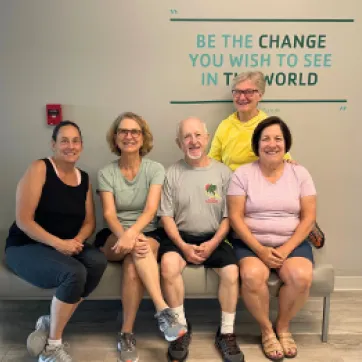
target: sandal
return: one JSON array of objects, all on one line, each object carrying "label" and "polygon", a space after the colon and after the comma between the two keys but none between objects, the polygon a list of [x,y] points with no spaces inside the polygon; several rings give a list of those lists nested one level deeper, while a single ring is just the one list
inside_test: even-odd
[{"label": "sandal", "polygon": [[[273,333],[266,336],[262,336],[262,349],[265,356],[269,359],[273,361],[282,361],[284,357],[283,349],[275,334]],[[275,352],[282,356],[279,357],[278,355],[274,355],[271,353]]]},{"label": "sandal", "polygon": [[296,357],[297,353],[297,346],[293,338],[291,333],[287,332],[283,332],[285,333],[279,333],[278,335],[279,341],[282,347],[284,354],[285,358],[292,358]]}]

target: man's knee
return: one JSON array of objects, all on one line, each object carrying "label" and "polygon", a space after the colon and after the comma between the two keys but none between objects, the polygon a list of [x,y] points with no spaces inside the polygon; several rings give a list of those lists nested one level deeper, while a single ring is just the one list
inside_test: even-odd
[{"label": "man's knee", "polygon": [[164,254],[161,260],[161,274],[163,279],[167,281],[172,281],[180,275],[181,275],[182,269],[180,266],[180,262],[179,257],[177,254],[173,253],[167,253],[165,254]]},{"label": "man's knee", "polygon": [[237,265],[233,264],[224,267],[220,269],[220,281],[224,284],[231,286],[238,284],[239,280],[239,269]]}]

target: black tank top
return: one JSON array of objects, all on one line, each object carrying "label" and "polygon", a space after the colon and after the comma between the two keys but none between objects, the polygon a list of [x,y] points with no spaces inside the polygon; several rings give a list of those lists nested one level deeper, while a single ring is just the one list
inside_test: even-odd
[{"label": "black tank top", "polygon": [[[81,183],[77,186],[70,186],[63,183],[57,175],[51,162],[47,159],[43,159],[46,165],[46,177],[42,192],[35,214],[35,221],[48,232],[62,239],[72,239],[77,235],[84,221],[86,213],[86,198],[89,186],[89,178],[87,173],[81,170]],[[6,241],[6,248],[10,246],[17,246],[29,244],[37,242],[24,233],[14,221],[10,229],[8,237]]]}]

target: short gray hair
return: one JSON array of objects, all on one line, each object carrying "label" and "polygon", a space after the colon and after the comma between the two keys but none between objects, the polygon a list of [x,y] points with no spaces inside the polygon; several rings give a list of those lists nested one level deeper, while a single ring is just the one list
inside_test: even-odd
[{"label": "short gray hair", "polygon": [[263,95],[265,92],[266,83],[265,78],[263,73],[259,71],[247,71],[249,72],[244,72],[239,74],[233,79],[232,84],[232,89],[235,89],[236,85],[245,81],[248,80],[252,81],[255,85],[259,92]]},{"label": "short gray hair", "polygon": [[205,122],[200,119],[196,117],[191,116],[178,122],[177,126],[176,135],[176,139],[178,139],[180,140],[182,126],[185,121],[190,119],[194,119],[199,121],[203,126],[206,134],[208,134],[208,130],[207,127],[206,122]]}]

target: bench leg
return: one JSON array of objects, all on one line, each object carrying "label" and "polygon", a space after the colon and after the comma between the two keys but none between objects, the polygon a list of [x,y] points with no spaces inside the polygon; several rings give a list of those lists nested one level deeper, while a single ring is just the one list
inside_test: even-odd
[{"label": "bench leg", "polygon": [[326,297],[324,297],[323,302],[323,312],[322,331],[322,342],[325,343],[327,342],[328,338],[329,323],[330,309],[330,295]]}]

